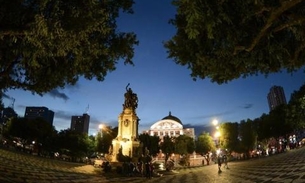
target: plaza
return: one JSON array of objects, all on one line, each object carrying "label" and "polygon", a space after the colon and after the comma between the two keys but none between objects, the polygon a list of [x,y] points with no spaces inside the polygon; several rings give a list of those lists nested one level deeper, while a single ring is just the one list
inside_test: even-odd
[{"label": "plaza", "polygon": [[282,153],[270,156],[247,160],[229,162],[230,169],[223,169],[222,173],[218,173],[218,169],[216,164],[201,166],[181,168],[176,169],[170,172],[163,172],[163,176],[155,176],[150,179],[136,176],[132,177],[123,176],[116,173],[114,169],[109,173],[105,173],[99,168],[95,168],[91,165],[62,161],[40,157],[22,153],[6,149],[0,149],[0,182],[3,183],[86,183],[94,182],[98,183],[117,182],[129,182],[138,183],[143,182],[174,183],[178,182],[185,183],[195,183],[199,182],[218,183],[261,183],[265,182],[272,183],[286,183],[290,182],[297,183],[301,183],[305,182],[305,148],[299,148]]}]

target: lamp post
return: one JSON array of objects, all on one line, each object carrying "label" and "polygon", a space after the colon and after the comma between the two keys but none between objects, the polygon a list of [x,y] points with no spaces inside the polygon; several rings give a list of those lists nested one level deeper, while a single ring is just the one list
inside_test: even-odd
[{"label": "lamp post", "polygon": [[99,154],[99,153],[103,152],[103,138],[102,140],[103,136],[103,132],[102,134],[104,126],[103,124],[99,124],[98,127],[98,132],[96,136],[96,148],[98,156]]},{"label": "lamp post", "polygon": [[217,141],[216,145],[220,146],[220,139],[221,133],[217,130],[214,135],[214,137],[215,137]]},{"label": "lamp post", "polygon": [[212,121],[212,123],[215,127],[216,129],[216,133],[215,131],[214,138],[216,139],[215,142],[216,140],[216,145],[219,146],[220,139],[220,135],[221,135],[219,130],[218,121],[219,120],[215,119]]},{"label": "lamp post", "polygon": [[104,126],[105,125],[101,124],[99,126],[99,131],[101,134],[101,138],[103,135],[102,131],[104,127]]},{"label": "lamp post", "polygon": [[212,121],[213,125],[217,127],[218,123],[218,121],[219,120],[215,119]]}]

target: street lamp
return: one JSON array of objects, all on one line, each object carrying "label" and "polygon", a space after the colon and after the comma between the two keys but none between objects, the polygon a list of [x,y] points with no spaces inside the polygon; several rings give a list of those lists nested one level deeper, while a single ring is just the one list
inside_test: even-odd
[{"label": "street lamp", "polygon": [[221,144],[220,143],[220,138],[221,134],[220,131],[217,130],[214,135],[214,136],[217,140],[217,145]]},{"label": "street lamp", "polygon": [[104,126],[105,125],[101,124],[99,126],[99,131],[101,134],[102,137],[103,135],[102,131],[104,127]]},{"label": "street lamp", "polygon": [[219,123],[217,119],[214,119],[212,122],[212,123],[215,127],[216,128],[216,132],[215,132],[214,137],[216,140],[215,139],[215,143],[218,147],[220,144],[220,140],[221,132],[220,134],[218,123]]},{"label": "street lamp", "polygon": [[219,120],[215,119],[212,121],[213,125],[217,127],[218,123],[218,121]]}]

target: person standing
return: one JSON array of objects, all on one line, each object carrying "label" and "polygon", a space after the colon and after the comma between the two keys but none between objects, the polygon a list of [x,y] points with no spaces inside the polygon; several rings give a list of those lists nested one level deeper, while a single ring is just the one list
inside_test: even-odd
[{"label": "person standing", "polygon": [[206,157],[207,165],[209,165],[210,159],[210,154],[208,152],[205,157]]},{"label": "person standing", "polygon": [[228,164],[228,159],[227,154],[224,154],[223,157],[224,168],[229,169]]},{"label": "person standing", "polygon": [[221,168],[222,162],[222,158],[220,154],[217,156],[218,169],[218,173],[221,173],[222,172]]}]

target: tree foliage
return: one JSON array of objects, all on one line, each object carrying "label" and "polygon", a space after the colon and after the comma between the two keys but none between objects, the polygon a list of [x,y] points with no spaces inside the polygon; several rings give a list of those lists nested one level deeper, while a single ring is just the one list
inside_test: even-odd
[{"label": "tree foliage", "polygon": [[177,137],[175,137],[174,141],[175,139],[175,153],[182,155],[185,155],[193,153],[195,149],[195,144],[194,139],[186,135],[181,135]]},{"label": "tree foliage", "polygon": [[79,77],[83,77],[90,80],[94,78],[101,82],[108,72],[115,70],[115,66],[120,59],[124,59],[124,63],[129,64],[133,64],[131,59],[134,53],[133,46],[138,43],[134,33],[130,33],[120,32],[117,30],[116,19],[122,12],[132,13],[132,8],[133,0],[101,1],[48,0],[34,1],[35,0],[19,1],[14,0],[10,1],[1,1],[0,16],[0,89],[20,88],[41,94],[57,87],[63,87],[68,84],[73,85],[78,81]]},{"label": "tree foliage", "polygon": [[145,133],[139,135],[139,139],[142,144],[141,154],[145,155],[145,151],[146,149],[149,150],[149,155],[155,156],[155,154],[156,156],[158,152],[159,154],[159,146],[160,138],[157,136],[150,136],[149,134]]},{"label": "tree foliage", "polygon": [[253,149],[255,148],[256,139],[257,135],[254,127],[254,123],[249,119],[247,121],[243,120],[240,123],[240,128],[239,126],[240,133],[239,131],[240,141],[240,148],[241,152],[248,153]]},{"label": "tree foliage", "polygon": [[38,143],[42,143],[42,144],[47,146],[48,145],[43,142],[46,142],[49,138],[54,136],[54,132],[56,135],[56,131],[48,122],[41,118],[32,119],[22,118],[12,118],[7,124],[6,130],[5,132],[6,136],[18,137],[26,141],[31,142],[35,140]]},{"label": "tree foliage", "polygon": [[62,130],[58,133],[57,140],[58,147],[59,151],[64,151],[69,153],[67,154],[74,158],[86,156],[89,150],[90,145],[90,141],[88,135],[84,133],[82,133],[68,129],[66,130]]},{"label": "tree foliage", "polygon": [[294,91],[292,94],[286,110],[287,116],[287,122],[291,125],[293,129],[301,129],[305,128],[305,85],[302,85],[298,91]]},{"label": "tree foliage", "polygon": [[103,153],[108,154],[109,152],[110,146],[112,146],[112,141],[117,135],[117,131],[108,126],[104,126],[101,130],[97,135],[97,151]]},{"label": "tree foliage", "polygon": [[177,7],[177,13],[175,17],[171,22],[177,29],[176,35],[164,44],[168,51],[169,57],[174,59],[176,63],[187,67],[192,71],[191,75],[194,79],[199,78],[203,79],[210,78],[213,82],[222,83],[238,78],[262,73],[266,75],[273,72],[279,72],[286,68],[288,72],[292,72],[302,67],[305,63],[305,10],[305,1],[301,0],[275,0],[271,1],[259,0],[236,0],[232,1],[228,0],[173,0],[173,4]]},{"label": "tree foliage", "polygon": [[27,145],[33,144],[35,141],[34,145],[37,147],[38,153],[45,152],[55,150],[57,146],[56,142],[57,132],[53,126],[42,118],[31,119],[23,118],[11,118],[6,124],[4,130],[4,134],[5,138],[10,139],[19,138],[24,148]]},{"label": "tree foliage", "polygon": [[216,149],[215,144],[212,137],[211,137],[209,133],[204,132],[200,134],[195,142],[196,146],[196,152],[202,154],[202,155],[208,153],[208,152],[212,152]]},{"label": "tree foliage", "polygon": [[0,93],[0,114],[4,108],[3,98],[3,94],[1,90]]},{"label": "tree foliage", "polygon": [[230,151],[237,151],[239,143],[238,137],[239,135],[239,124],[237,123],[232,123],[229,122],[221,124],[219,129],[220,131],[221,137],[220,135],[221,147],[224,149],[226,149]]},{"label": "tree foliage", "polygon": [[164,136],[163,139],[163,140],[160,144],[160,148],[165,155],[165,161],[167,161],[170,155],[175,152],[175,147],[174,138],[168,136]]}]

